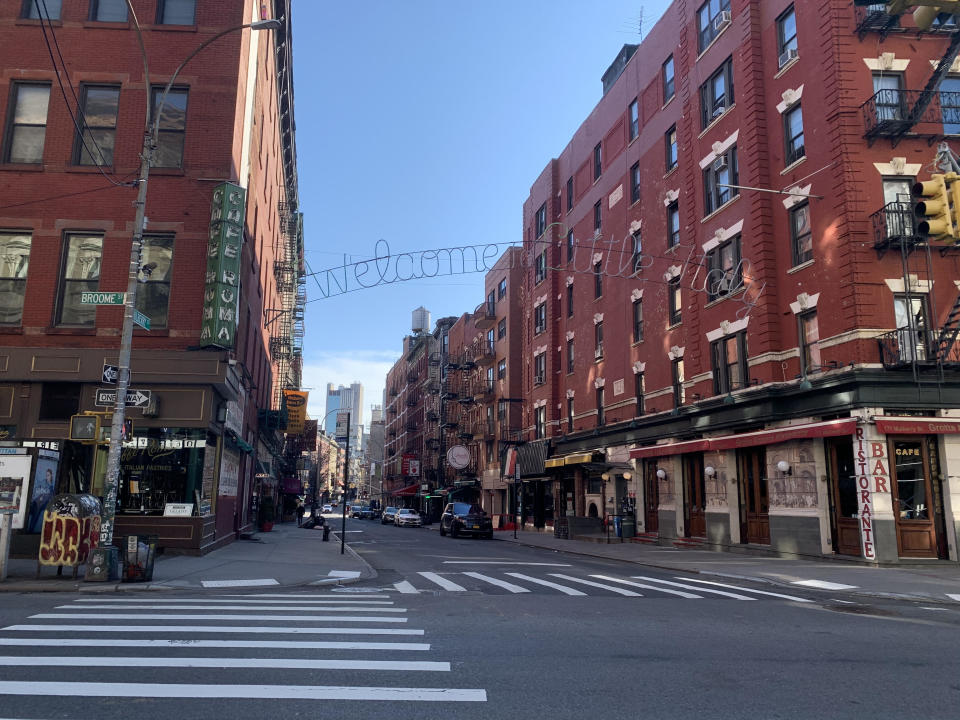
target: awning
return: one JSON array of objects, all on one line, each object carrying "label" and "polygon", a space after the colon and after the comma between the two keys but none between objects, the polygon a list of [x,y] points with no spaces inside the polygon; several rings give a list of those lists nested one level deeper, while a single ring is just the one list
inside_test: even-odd
[{"label": "awning", "polygon": [[553,458],[550,458],[545,461],[545,468],[551,468],[562,467],[564,464],[564,457],[557,457]]},{"label": "awning", "polygon": [[411,496],[416,494],[419,490],[419,484],[414,484],[405,487],[398,490],[387,492],[388,495],[393,496]]},{"label": "awning", "polygon": [[950,420],[943,420],[935,418],[913,417],[879,417],[875,418],[877,430],[886,434],[960,434],[960,421]]},{"label": "awning", "polygon": [[843,418],[836,420],[805,424],[684,442],[638,448],[630,451],[631,459],[650,457],[660,457],[712,450],[717,451],[745,447],[782,443],[790,440],[849,435],[853,434],[857,425],[857,418]]},{"label": "awning", "polygon": [[228,430],[226,436],[239,447],[240,450],[245,453],[253,453],[254,449],[253,446],[244,441],[237,433],[231,430]]},{"label": "awning", "polygon": [[569,454],[564,456],[551,458],[545,461],[545,468],[552,468],[561,467],[567,465],[571,465],[594,462],[594,452],[581,452]]},{"label": "awning", "polygon": [[529,442],[518,446],[518,459],[520,467],[520,477],[543,476],[545,464],[548,449],[547,440],[538,440]]}]

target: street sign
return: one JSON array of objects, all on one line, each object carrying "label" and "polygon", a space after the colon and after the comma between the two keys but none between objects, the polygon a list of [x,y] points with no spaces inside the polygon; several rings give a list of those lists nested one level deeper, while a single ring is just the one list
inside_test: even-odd
[{"label": "street sign", "polygon": [[119,376],[119,368],[120,367],[104,363],[103,365],[102,382],[109,384],[116,384]]},{"label": "street sign", "polygon": [[[152,391],[146,390],[128,389],[125,401],[126,406],[131,407],[146,407],[151,399]],[[102,388],[98,388],[96,392],[95,406],[110,407],[116,405],[116,390]]]},{"label": "street sign", "polygon": [[150,319],[138,310],[134,309],[133,312],[133,319],[134,323],[140,326],[146,330],[150,330]]},{"label": "street sign", "polygon": [[111,292],[85,291],[81,293],[81,304],[108,305],[123,305],[125,302],[125,293],[121,292]]}]

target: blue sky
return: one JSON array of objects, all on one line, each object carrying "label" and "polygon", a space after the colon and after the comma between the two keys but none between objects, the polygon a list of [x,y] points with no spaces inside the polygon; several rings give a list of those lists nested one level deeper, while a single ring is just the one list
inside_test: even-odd
[{"label": "blue sky", "polygon": [[[500,0],[467,3],[448,0],[372,0],[361,4],[293,0],[295,102],[300,199],[305,225],[306,260],[313,272],[374,257],[378,239],[388,241],[391,252],[521,241],[522,205],[532,183],[552,157],[556,157],[602,95],[600,78],[624,43],[639,42],[638,23],[642,13],[644,34],[668,6],[667,1]],[[369,423],[369,405],[381,402],[386,371],[400,355],[403,336],[410,333],[412,310],[422,305],[436,318],[472,311],[484,298],[483,273],[473,273],[392,284],[324,298],[312,278],[308,278],[303,386],[312,390],[308,409],[313,417],[323,416],[326,384],[364,383],[364,422]]]}]

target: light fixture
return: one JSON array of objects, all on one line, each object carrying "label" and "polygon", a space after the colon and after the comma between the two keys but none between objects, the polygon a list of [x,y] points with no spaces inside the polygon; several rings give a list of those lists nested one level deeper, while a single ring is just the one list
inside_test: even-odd
[{"label": "light fixture", "polygon": [[656,471],[656,475],[658,478],[662,480],[666,478],[666,471],[661,468]]},{"label": "light fixture", "polygon": [[622,473],[622,477],[626,480],[630,480],[632,477],[632,473],[628,471]]},{"label": "light fixture", "polygon": [[602,473],[601,476],[602,480],[606,481],[610,479],[610,478],[609,474],[605,472],[606,473]]},{"label": "light fixture", "polygon": [[792,469],[789,462],[782,460],[777,463],[777,468],[780,472],[788,475],[792,475]]},{"label": "light fixture", "polygon": [[710,465],[708,465],[704,468],[704,472],[707,477],[712,477],[715,475],[716,471],[714,467]]}]

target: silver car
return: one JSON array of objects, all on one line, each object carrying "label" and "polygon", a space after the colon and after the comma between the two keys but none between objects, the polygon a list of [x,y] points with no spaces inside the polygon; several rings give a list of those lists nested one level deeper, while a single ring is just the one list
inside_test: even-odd
[{"label": "silver car", "polygon": [[417,510],[408,508],[404,508],[397,511],[394,522],[396,526],[405,526],[422,527],[422,520]]}]

